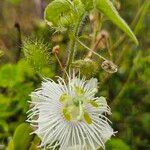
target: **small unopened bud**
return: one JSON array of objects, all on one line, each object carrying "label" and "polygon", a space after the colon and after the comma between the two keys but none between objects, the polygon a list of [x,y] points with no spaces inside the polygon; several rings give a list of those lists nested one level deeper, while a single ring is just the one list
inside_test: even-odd
[{"label": "small unopened bud", "polygon": [[106,44],[109,37],[109,33],[105,30],[103,30],[98,34],[96,44],[97,42],[97,47],[100,48],[104,48],[102,49],[106,48],[106,45],[108,44]]},{"label": "small unopened bud", "polygon": [[112,61],[106,60],[102,63],[101,67],[105,70],[105,71],[109,73],[113,73],[117,72],[117,69],[118,71],[117,65],[115,65]]},{"label": "small unopened bud", "polygon": [[109,35],[109,34],[106,30],[102,30],[99,35],[100,38],[103,38],[108,39]]},{"label": "small unopened bud", "polygon": [[60,46],[58,45],[57,45],[53,47],[52,52],[54,54],[58,54],[60,50]]},{"label": "small unopened bud", "polygon": [[43,68],[47,67],[49,66],[49,62],[50,58],[48,44],[44,43],[40,40],[39,39],[35,40],[29,39],[30,38],[26,39],[25,39],[23,43],[23,51],[26,58],[29,64],[33,67],[36,72],[40,72],[39,73],[44,75]]}]

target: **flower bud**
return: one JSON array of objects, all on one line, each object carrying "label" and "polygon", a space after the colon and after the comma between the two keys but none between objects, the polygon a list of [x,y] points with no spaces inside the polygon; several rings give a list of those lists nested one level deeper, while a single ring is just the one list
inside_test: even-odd
[{"label": "flower bud", "polygon": [[103,38],[108,39],[109,38],[109,34],[106,30],[102,30],[99,35],[100,38]]},{"label": "flower bud", "polygon": [[109,33],[105,30],[102,30],[98,35],[96,41],[97,44],[98,42],[98,48],[102,48],[102,49],[106,48],[106,45],[108,44],[106,44],[109,37]]},{"label": "flower bud", "polygon": [[78,60],[72,63],[72,67],[76,69],[79,69],[81,74],[82,75],[87,77],[87,78],[91,77],[96,74],[98,70],[98,66],[97,63],[92,60],[88,59],[83,59],[85,60]]},{"label": "flower bud", "polygon": [[36,71],[42,73],[43,68],[49,67],[49,62],[50,58],[49,54],[48,50],[49,51],[48,45],[43,43],[41,40],[35,40],[29,39],[25,39],[24,43],[23,44],[23,51],[26,58],[29,63],[34,69]]},{"label": "flower bud", "polygon": [[53,47],[52,52],[54,54],[58,54],[60,49],[60,47],[61,46],[57,45]]},{"label": "flower bud", "polygon": [[105,70],[105,71],[109,73],[113,73],[117,72],[118,68],[117,70],[117,65],[115,65],[112,61],[106,60],[102,63],[101,67]]}]

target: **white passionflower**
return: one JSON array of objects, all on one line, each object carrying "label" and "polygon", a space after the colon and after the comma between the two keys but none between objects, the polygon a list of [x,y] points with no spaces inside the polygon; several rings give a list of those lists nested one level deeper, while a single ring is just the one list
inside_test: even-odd
[{"label": "white passionflower", "polygon": [[104,143],[115,133],[109,124],[110,122],[104,114],[111,114],[110,110],[104,97],[95,97],[97,90],[97,79],[93,78],[89,80],[81,79],[75,77],[69,77],[66,84],[63,78],[58,77],[57,83],[50,79],[45,80],[42,84],[42,87],[31,93],[31,95],[33,107],[29,110],[28,121],[31,125],[35,127],[35,131],[33,133],[37,134],[41,138],[41,143],[40,147],[56,149],[63,150],[95,150],[100,147],[105,148]]}]

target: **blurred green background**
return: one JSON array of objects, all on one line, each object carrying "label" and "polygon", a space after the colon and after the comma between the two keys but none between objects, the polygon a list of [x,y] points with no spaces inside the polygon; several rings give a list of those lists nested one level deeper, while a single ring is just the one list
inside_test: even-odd
[{"label": "blurred green background", "polygon": [[[68,37],[64,34],[53,34],[53,32],[43,21],[43,12],[45,7],[50,0],[0,0],[0,150],[7,149],[12,149],[11,140],[18,125],[25,122],[27,114],[26,113],[29,108],[28,102],[30,99],[29,95],[31,91],[40,86],[41,80],[41,76],[48,77],[55,79],[55,75],[60,75],[61,73],[58,62],[51,53],[52,46],[59,44],[61,48],[59,55],[60,60],[64,63],[66,58]],[[136,35],[140,43],[138,47],[128,40],[118,28],[108,21],[104,22],[102,29],[105,29],[109,33],[112,45],[123,37],[123,41],[116,46],[113,51],[113,61],[116,62],[119,68],[117,73],[111,75],[100,69],[95,75],[98,79],[100,83],[99,94],[107,97],[108,102],[112,109],[112,115],[109,119],[113,122],[112,126],[118,132],[106,145],[106,150],[150,150],[150,112],[149,114],[150,106],[150,32],[149,28],[150,24],[150,7],[148,8],[143,4],[147,1],[146,6],[149,0],[122,0],[118,1],[113,0],[114,3],[122,17],[130,24]],[[33,66],[35,63],[29,63],[24,56],[22,46],[27,37],[42,41],[39,46],[43,46],[47,50],[43,53],[48,53],[50,62],[46,63],[39,63],[42,59],[42,54],[37,56],[37,60],[34,61],[39,65],[40,76]],[[26,135],[23,137],[19,136],[18,140],[22,140],[25,139],[25,147],[22,142],[22,147],[20,150],[37,149],[35,145],[39,142],[36,136],[31,138]],[[81,59],[85,53],[82,47],[79,47],[77,53],[77,58]],[[84,35],[87,36],[90,31],[88,24],[84,31]],[[44,45],[48,43],[48,49]],[[101,52],[105,54],[105,49]],[[100,67],[100,62],[97,61]]]}]

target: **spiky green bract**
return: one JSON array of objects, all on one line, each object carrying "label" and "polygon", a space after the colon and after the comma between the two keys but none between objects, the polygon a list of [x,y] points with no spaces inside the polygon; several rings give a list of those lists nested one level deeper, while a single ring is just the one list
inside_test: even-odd
[{"label": "spiky green bract", "polygon": [[99,68],[97,63],[92,60],[88,59],[84,59],[86,60],[78,60],[72,63],[72,67],[80,70],[81,77],[82,76],[86,76],[84,77],[89,78],[93,76],[97,73]]},{"label": "spiky green bract", "polygon": [[40,72],[41,72],[42,69],[48,66],[49,66],[50,62],[50,52],[48,52],[49,48],[48,48],[49,46],[45,44],[40,40],[36,40],[26,39],[24,42],[23,51],[25,56],[27,60],[30,64],[35,70],[35,71]]}]

